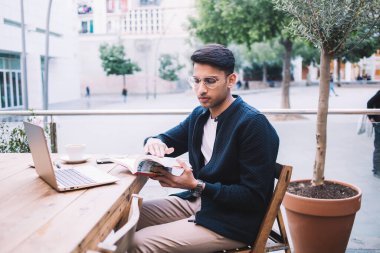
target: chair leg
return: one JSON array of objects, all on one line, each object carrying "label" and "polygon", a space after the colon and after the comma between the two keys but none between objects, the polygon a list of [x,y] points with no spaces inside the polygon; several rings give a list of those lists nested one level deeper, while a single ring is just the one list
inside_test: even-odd
[{"label": "chair leg", "polygon": [[282,214],[281,209],[279,209],[278,212],[277,217],[277,221],[280,232],[280,234],[282,238],[283,242],[288,248],[286,249],[285,250],[286,253],[291,253],[291,251],[289,243],[287,236],[286,230]]}]

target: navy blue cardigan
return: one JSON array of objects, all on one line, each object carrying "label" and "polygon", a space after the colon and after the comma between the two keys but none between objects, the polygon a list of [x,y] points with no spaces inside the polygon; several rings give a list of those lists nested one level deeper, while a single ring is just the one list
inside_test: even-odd
[{"label": "navy blue cardigan", "polygon": [[[209,110],[199,106],[181,123],[163,134],[157,136],[169,147],[174,147],[175,151],[170,156],[175,157],[189,151],[189,161],[192,167],[195,178],[199,178],[205,182],[205,187],[201,197],[201,210],[195,214],[195,222],[223,236],[249,244],[254,241],[272,195],[275,175],[275,165],[278,151],[279,139],[276,132],[264,115],[246,103],[237,95],[235,101],[217,118],[218,122],[215,142],[211,159],[208,164],[204,166],[204,160],[201,150],[203,128],[210,115]],[[192,199],[191,193],[187,191],[175,195],[185,199]]]}]

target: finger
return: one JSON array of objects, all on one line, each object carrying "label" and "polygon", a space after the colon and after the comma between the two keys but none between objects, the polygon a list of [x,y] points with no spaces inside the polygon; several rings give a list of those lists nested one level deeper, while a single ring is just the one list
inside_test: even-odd
[{"label": "finger", "polygon": [[164,157],[165,153],[165,149],[162,144],[154,144],[154,147],[155,155],[160,157]]},{"label": "finger", "polygon": [[157,173],[162,177],[164,177],[169,178],[172,174],[165,169],[160,167],[156,167],[156,173]]},{"label": "finger", "polygon": [[149,149],[148,145],[145,145],[144,148],[144,153],[147,154],[149,153]]},{"label": "finger", "polygon": [[156,180],[157,182],[158,178],[157,177],[159,176],[154,175],[150,175],[149,178],[153,180]]},{"label": "finger", "polygon": [[149,145],[148,146],[148,153],[152,155],[155,155],[155,150],[153,145],[151,144]]},{"label": "finger", "polygon": [[169,187],[171,186],[163,182],[160,182],[160,185],[163,187]]},{"label": "finger", "polygon": [[192,168],[188,166],[188,164],[184,161],[181,159],[177,159],[177,161],[180,165],[180,166],[186,170],[188,170],[192,171]]},{"label": "finger", "polygon": [[152,144],[153,154],[154,155],[158,156],[159,152],[159,148],[157,144],[155,143],[156,144]]},{"label": "finger", "polygon": [[172,147],[170,148],[166,148],[165,150],[165,154],[170,154],[174,152],[174,148]]}]

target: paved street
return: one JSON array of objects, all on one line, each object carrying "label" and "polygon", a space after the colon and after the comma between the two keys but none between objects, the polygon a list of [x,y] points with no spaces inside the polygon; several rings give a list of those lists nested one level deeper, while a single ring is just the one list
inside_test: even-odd
[{"label": "paved street", "polygon": [[[348,252],[380,252],[380,221],[378,217],[380,210],[379,198],[380,188],[380,179],[372,176],[371,168],[372,163],[373,140],[365,135],[356,135],[356,128],[359,115],[338,115],[329,117],[328,126],[328,143],[325,175],[326,179],[335,179],[351,183],[360,187],[363,192],[362,208],[357,214],[350,240]],[[179,123],[185,116],[88,116],[56,117],[58,124],[58,149],[63,152],[63,145],[67,143],[86,143],[88,147],[88,153],[108,153],[129,154],[142,152],[142,142],[145,137],[159,133]],[[315,116],[306,116],[301,119],[282,121],[270,118],[280,137],[280,148],[278,161],[294,166],[292,179],[311,178],[315,152]],[[159,95],[155,101],[151,96],[148,100],[143,96],[129,96],[125,104],[119,96],[96,96],[66,103],[53,105],[52,109],[149,109],[169,108],[174,109],[190,109],[198,104],[191,91],[181,94],[171,94]],[[330,108],[338,108],[357,109],[366,108],[366,102],[380,87],[380,86],[356,86],[345,86],[335,89],[339,96],[332,96],[330,100]],[[259,109],[273,109],[280,108],[281,91],[278,87],[259,90],[237,91],[247,102]],[[295,109],[316,109],[318,100],[318,86],[310,87],[292,87],[290,92],[291,100],[291,107]],[[145,199],[165,195],[173,191],[161,187],[154,182],[149,182],[142,192]]]}]

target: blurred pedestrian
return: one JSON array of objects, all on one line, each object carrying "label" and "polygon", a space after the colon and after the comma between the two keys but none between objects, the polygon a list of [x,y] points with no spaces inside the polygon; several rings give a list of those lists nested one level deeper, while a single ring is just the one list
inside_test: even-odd
[{"label": "blurred pedestrian", "polygon": [[[375,134],[374,142],[373,163],[373,170],[374,175],[380,177],[380,122],[380,115],[368,115],[369,120],[372,122],[374,129],[374,136]],[[370,109],[380,108],[380,89],[373,97],[368,100],[367,104],[367,108]]]},{"label": "blurred pedestrian", "polygon": [[330,92],[334,93],[335,96],[337,96],[339,95],[335,92],[334,85],[333,75],[331,73],[330,76],[330,84],[329,82],[330,89],[329,87],[330,91]]},{"label": "blurred pedestrian", "polygon": [[128,91],[125,87],[124,89],[123,87],[122,94],[124,98],[124,102],[125,104],[128,95]]},{"label": "blurred pedestrian", "polygon": [[86,91],[85,97],[86,95],[86,97],[90,97],[90,87],[88,86],[87,85],[85,89]]},{"label": "blurred pedestrian", "polygon": [[240,89],[242,85],[242,83],[239,79],[236,84],[237,89]]},{"label": "blurred pedestrian", "polygon": [[247,79],[244,83],[244,89],[247,90],[249,89],[249,83]]}]

